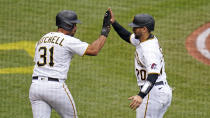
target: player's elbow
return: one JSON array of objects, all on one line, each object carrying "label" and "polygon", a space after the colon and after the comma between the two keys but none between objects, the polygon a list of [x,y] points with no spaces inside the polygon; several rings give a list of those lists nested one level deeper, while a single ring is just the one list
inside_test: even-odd
[{"label": "player's elbow", "polygon": [[99,50],[95,49],[88,49],[85,54],[88,55],[93,56],[97,56],[99,52]]},{"label": "player's elbow", "polygon": [[98,50],[94,50],[89,54],[92,56],[97,56],[99,52]]}]

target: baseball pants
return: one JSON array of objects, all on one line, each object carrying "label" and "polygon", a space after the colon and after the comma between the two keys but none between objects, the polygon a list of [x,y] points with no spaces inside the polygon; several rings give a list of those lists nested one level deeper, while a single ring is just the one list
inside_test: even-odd
[{"label": "baseball pants", "polygon": [[77,118],[77,113],[74,101],[72,96],[64,81],[49,81],[47,77],[40,77],[36,80],[32,80],[32,83],[29,92],[29,98],[32,106],[33,118],[50,118],[52,108],[63,118]]},{"label": "baseball pants", "polygon": [[142,103],[136,110],[136,118],[163,118],[164,113],[166,112],[168,107],[170,106],[172,98],[172,91],[171,87],[165,81],[163,85],[154,85],[154,86],[148,95],[144,98]]}]

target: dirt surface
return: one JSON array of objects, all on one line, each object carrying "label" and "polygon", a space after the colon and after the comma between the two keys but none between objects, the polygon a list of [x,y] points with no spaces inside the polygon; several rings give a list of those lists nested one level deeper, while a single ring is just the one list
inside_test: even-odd
[{"label": "dirt surface", "polygon": [[[193,32],[187,37],[186,42],[186,47],[188,51],[189,54],[199,61],[203,62],[205,64],[210,65],[210,60],[207,55],[202,54],[198,49],[198,46],[196,46],[196,42],[200,40],[197,40],[199,35],[200,35],[206,31],[208,30],[206,29],[210,29],[210,23],[206,23],[208,24],[205,24],[200,27]],[[206,33],[207,37],[205,39],[205,47],[204,49],[209,52],[208,56],[210,53],[210,33],[208,33],[207,35]]]}]

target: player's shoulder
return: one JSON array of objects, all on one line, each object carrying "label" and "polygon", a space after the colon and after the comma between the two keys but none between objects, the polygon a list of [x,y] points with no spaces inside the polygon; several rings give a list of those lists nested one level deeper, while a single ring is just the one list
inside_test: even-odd
[{"label": "player's shoulder", "polygon": [[65,38],[68,39],[69,42],[81,42],[81,40],[75,37],[68,35],[64,35]]},{"label": "player's shoulder", "polygon": [[158,45],[158,40],[156,36],[153,36],[153,37],[143,42],[142,41],[142,45],[148,45],[149,46],[154,45]]},{"label": "player's shoulder", "polygon": [[151,51],[155,51],[159,50],[159,45],[157,37],[153,36],[155,37],[149,39],[146,41],[141,43],[141,45],[143,49],[144,50]]},{"label": "player's shoulder", "polygon": [[153,46],[155,47],[153,48],[158,48],[159,50],[159,42],[157,37],[155,35],[154,37],[151,41],[150,39],[151,43],[149,43]]},{"label": "player's shoulder", "polygon": [[75,37],[68,35],[66,35],[60,32],[52,32],[53,34],[61,38],[66,39],[64,40],[67,44],[68,43],[81,42],[81,40]]},{"label": "player's shoulder", "polygon": [[61,45],[65,47],[66,46],[70,46],[68,45],[76,43],[80,43],[83,42],[79,40],[79,39],[69,35],[66,35],[60,32],[50,32],[44,35],[43,36],[40,40],[39,42],[45,42],[47,44],[57,44],[61,43]]},{"label": "player's shoulder", "polygon": [[141,43],[140,42],[139,40],[135,38],[135,34],[133,34],[135,33],[131,34],[130,39],[130,43],[135,46],[137,46]]}]

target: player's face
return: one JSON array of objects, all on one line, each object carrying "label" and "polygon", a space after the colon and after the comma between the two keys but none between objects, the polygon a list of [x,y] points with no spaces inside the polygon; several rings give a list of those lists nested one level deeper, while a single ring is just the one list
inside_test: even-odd
[{"label": "player's face", "polygon": [[139,27],[135,27],[134,26],[133,31],[135,35],[136,40],[137,39],[141,39],[141,38],[143,34],[143,29],[145,28]]},{"label": "player's face", "polygon": [[69,34],[69,35],[74,36],[76,32],[77,28],[76,24],[74,24],[74,26],[72,30]]}]

